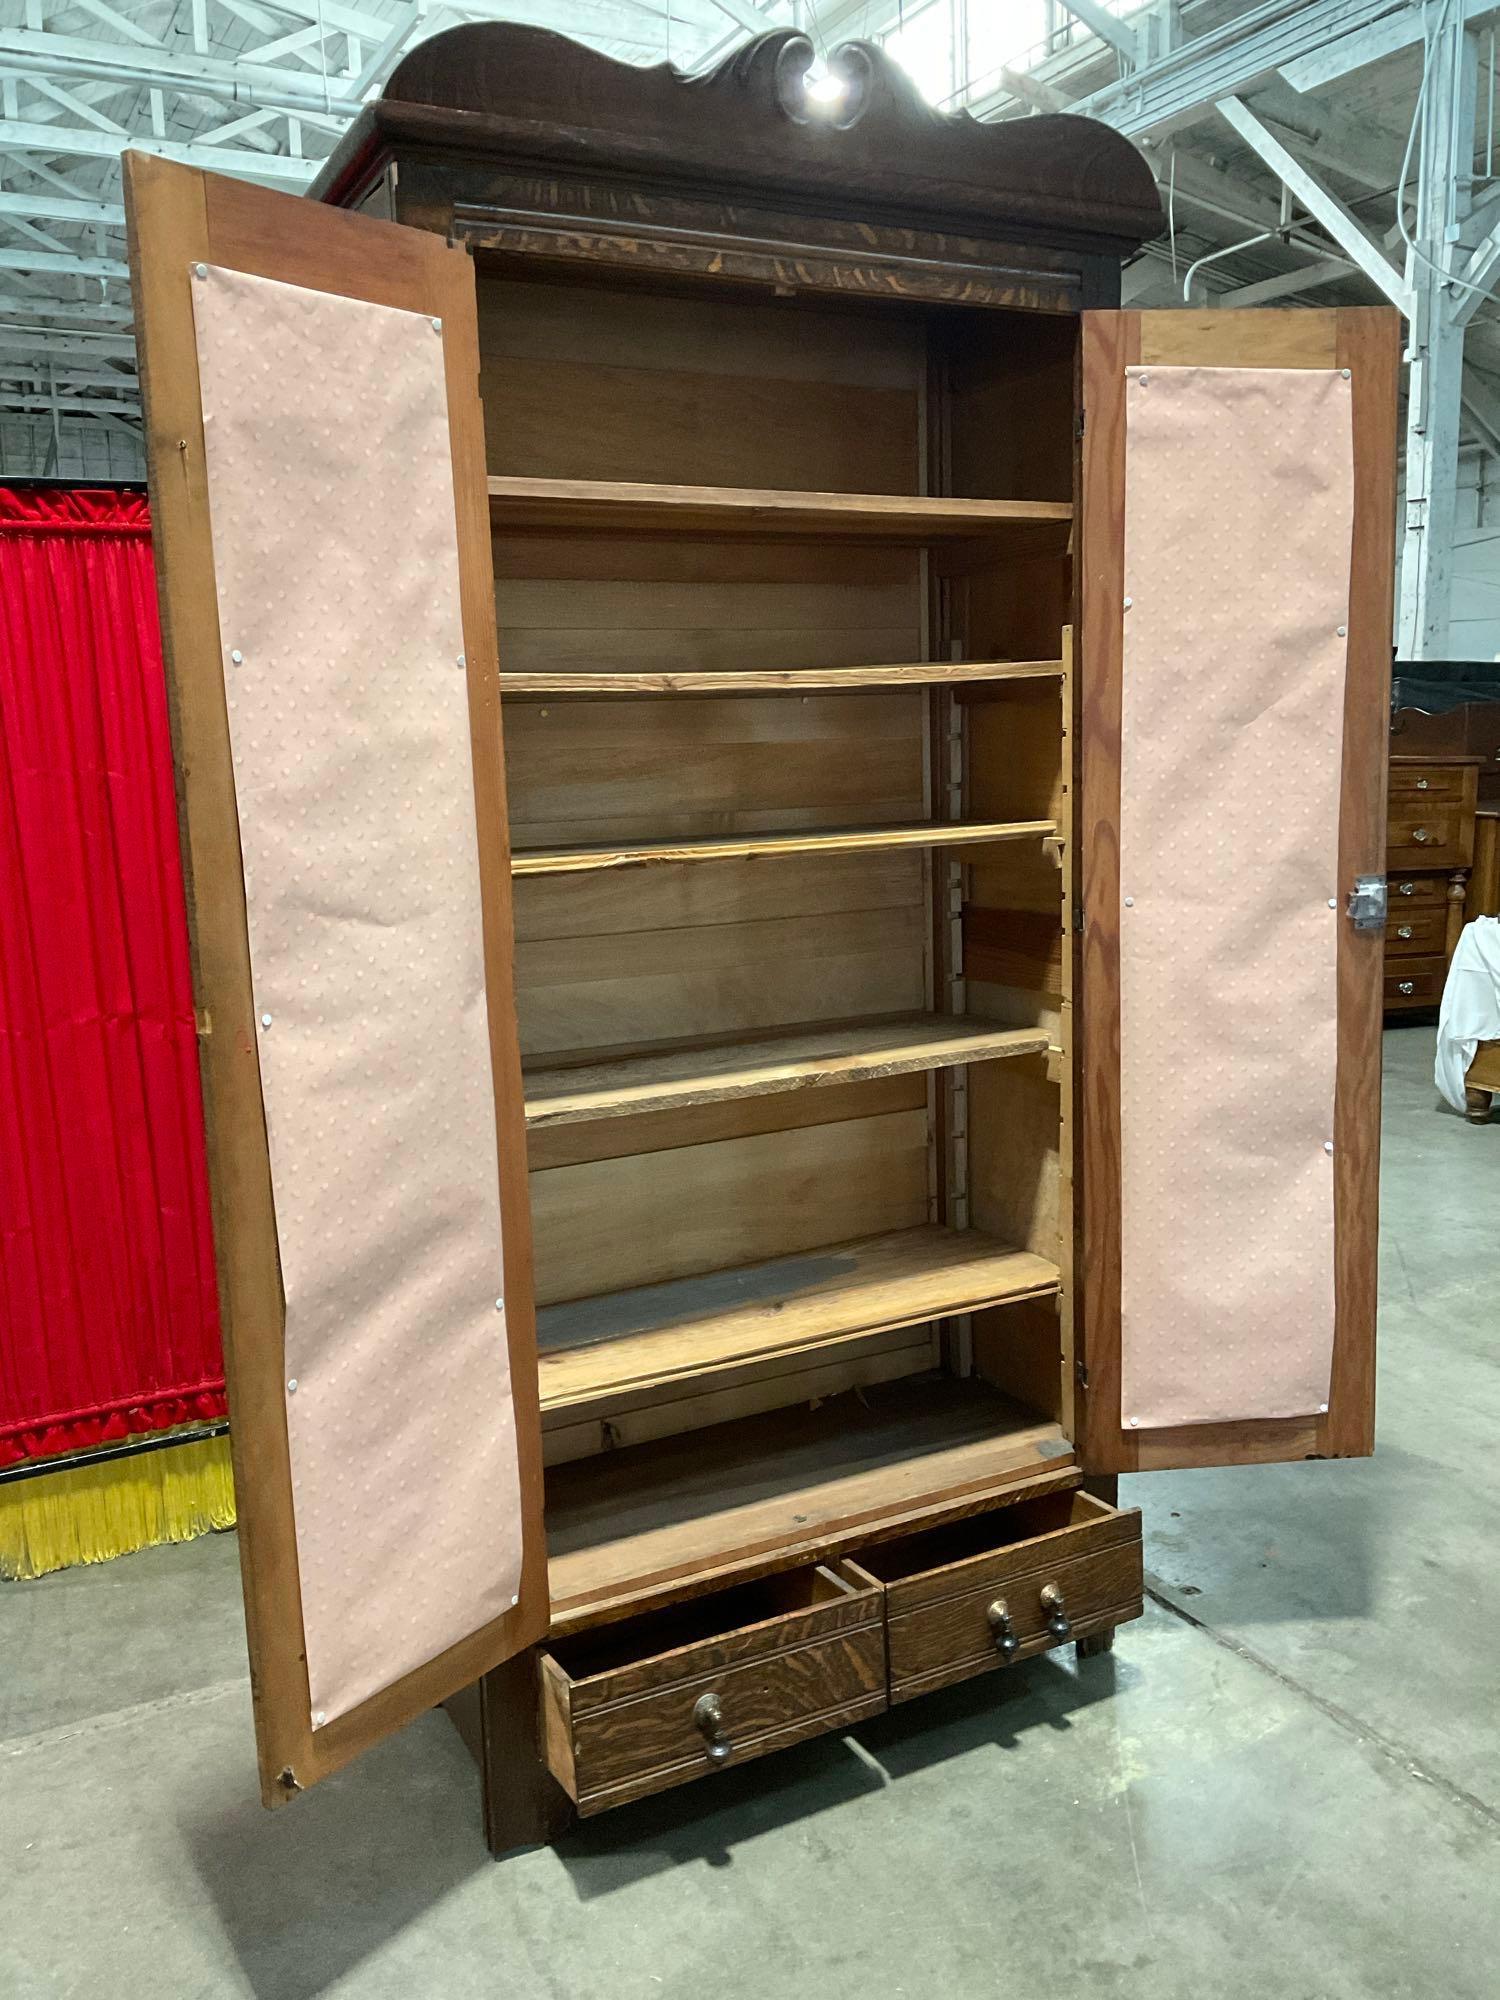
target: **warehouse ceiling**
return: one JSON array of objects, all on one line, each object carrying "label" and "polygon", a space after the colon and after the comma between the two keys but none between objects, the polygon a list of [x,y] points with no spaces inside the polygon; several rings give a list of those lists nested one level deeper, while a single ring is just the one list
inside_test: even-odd
[{"label": "warehouse ceiling", "polygon": [[[0,0],[0,446],[58,457],[62,437],[84,423],[138,453],[139,424],[118,157],[131,144],[291,190],[305,186],[360,105],[416,41],[461,21],[507,19],[554,27],[628,62],[707,67],[752,34],[796,21],[824,48],[855,38],[885,40],[935,102],[997,119],[1067,106],[1108,118],[1146,146],[1168,200],[1170,230],[1126,272],[1127,303],[1365,302],[1394,295],[1380,273],[1400,273],[1406,253],[1395,201],[1423,81],[1423,29],[1461,11],[1479,37],[1478,149],[1464,193],[1480,241],[1494,187],[1494,30],[1500,10],[1461,0],[1261,0],[1154,0],[1144,8],[1097,0],[766,0],[315,0]],[[1465,337],[1464,431],[1493,448],[1500,439],[1500,325],[1474,265],[1476,307]]]}]

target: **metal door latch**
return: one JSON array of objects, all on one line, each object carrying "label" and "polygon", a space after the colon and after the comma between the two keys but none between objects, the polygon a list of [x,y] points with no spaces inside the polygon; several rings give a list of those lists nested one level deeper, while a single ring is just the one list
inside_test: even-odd
[{"label": "metal door latch", "polygon": [[1348,901],[1347,914],[1358,931],[1373,931],[1383,929],[1387,918],[1387,887],[1385,877],[1377,875],[1358,876]]}]

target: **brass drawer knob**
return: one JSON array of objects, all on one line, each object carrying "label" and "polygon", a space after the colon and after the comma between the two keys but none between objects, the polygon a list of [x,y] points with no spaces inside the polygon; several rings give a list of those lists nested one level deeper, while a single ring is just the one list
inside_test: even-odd
[{"label": "brass drawer knob", "polygon": [[1047,1617],[1048,1631],[1054,1639],[1061,1641],[1070,1638],[1072,1627],[1066,1611],[1063,1593],[1055,1583],[1049,1583],[1042,1587],[1040,1595],[1041,1606]]},{"label": "brass drawer knob", "polygon": [[998,1651],[1004,1660],[1009,1662],[1018,1650],[1019,1644],[1009,1612],[1007,1599],[998,1598],[988,1606],[986,1614]]},{"label": "brass drawer knob", "polygon": [[1408,924],[1404,924],[1398,927],[1397,934],[1400,939],[1410,939],[1413,934],[1412,926]]},{"label": "brass drawer knob", "polygon": [[1429,783],[1427,778],[1423,777],[1416,780],[1416,788],[1423,790],[1428,789]]},{"label": "brass drawer knob", "polygon": [[1414,894],[1415,884],[1409,880],[1398,885],[1398,893],[1406,896],[1410,896]]},{"label": "brass drawer knob", "polygon": [[733,1745],[724,1732],[722,1708],[719,1696],[713,1692],[699,1697],[692,1710],[692,1721],[705,1739],[710,1762],[717,1766],[726,1762],[732,1754]]},{"label": "brass drawer knob", "polygon": [[1430,838],[1429,831],[1424,826],[1414,827],[1412,838],[1418,844],[1426,844]]},{"label": "brass drawer knob", "polygon": [[1410,980],[1398,981],[1398,990],[1401,994],[1409,996],[1414,993],[1414,982]]}]

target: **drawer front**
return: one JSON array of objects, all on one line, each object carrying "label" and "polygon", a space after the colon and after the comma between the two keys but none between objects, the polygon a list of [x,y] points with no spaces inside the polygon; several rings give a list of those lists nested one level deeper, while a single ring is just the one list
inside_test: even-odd
[{"label": "drawer front", "polygon": [[1466,780],[1466,768],[1461,766],[1425,765],[1404,765],[1392,761],[1389,774],[1389,793],[1392,800],[1399,798],[1404,802],[1413,795],[1419,798],[1458,802],[1463,799]]},{"label": "drawer front", "polygon": [[1385,1006],[1390,1011],[1421,1008],[1435,1008],[1440,1004],[1446,972],[1446,959],[1439,958],[1413,959],[1391,964],[1386,968],[1384,984]]},{"label": "drawer front", "polygon": [[[1026,1573],[905,1612],[888,1602],[888,1642],[891,1702],[899,1702],[1126,1622],[1142,1612],[1142,1546],[1137,1538],[1092,1555],[1057,1557]],[[1007,1624],[998,1623],[993,1609],[1002,1603]],[[1001,1639],[1008,1633],[1017,1644],[1001,1651]]]},{"label": "drawer front", "polygon": [[1391,873],[1414,867],[1453,867],[1466,865],[1472,857],[1471,847],[1466,851],[1464,840],[1465,816],[1459,804],[1438,802],[1430,805],[1422,800],[1401,798],[1390,801],[1388,814],[1387,867]]},{"label": "drawer front", "polygon": [[1446,897],[1441,905],[1426,904],[1410,907],[1390,906],[1385,937],[1385,952],[1388,960],[1405,957],[1443,955],[1446,948],[1447,912]]},{"label": "drawer front", "polygon": [[1448,889],[1446,877],[1433,875],[1404,875],[1392,872],[1388,877],[1388,903],[1391,920],[1395,922],[1398,912],[1409,912],[1415,909],[1441,906],[1446,908]]},{"label": "drawer front", "polygon": [[1142,1611],[1142,1554],[1139,1510],[1119,1511],[1078,1491],[1006,1508],[943,1531],[862,1551],[849,1560],[856,1571],[867,1571],[885,1587],[891,1701],[897,1702],[1128,1621]]},{"label": "drawer front", "polygon": [[[579,1678],[564,1647],[541,1657],[544,1737],[549,1767],[585,1817],[878,1713],[887,1705],[882,1609],[879,1592],[818,1571],[830,1586],[828,1601],[666,1651],[634,1659]],[[631,1626],[611,1629],[616,1650],[629,1651]],[[637,1620],[649,1644],[660,1619]]]}]

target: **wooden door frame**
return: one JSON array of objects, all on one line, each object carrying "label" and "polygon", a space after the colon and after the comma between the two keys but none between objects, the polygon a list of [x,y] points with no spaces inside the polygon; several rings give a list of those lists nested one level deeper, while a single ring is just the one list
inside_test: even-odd
[{"label": "wooden door frame", "polygon": [[1080,1448],[1088,1473],[1363,1455],[1373,1450],[1383,938],[1340,921],[1337,968],[1339,1033],[1334,1124],[1335,1330],[1329,1410],[1324,1416],[1229,1422],[1139,1432],[1121,1426],[1121,1212],[1119,844],[1127,366],[1339,367],[1350,372],[1353,397],[1354,516],[1344,714],[1338,869],[1344,894],[1360,873],[1384,875],[1385,803],[1395,537],[1396,427],[1401,318],[1380,307],[1303,310],[1096,311],[1083,314],[1083,454],[1080,537],[1082,606],[1079,687],[1083,926],[1077,949],[1077,1100],[1081,1151],[1074,1265],[1081,1275]]},{"label": "wooden door frame", "polygon": [[[262,1797],[279,1805],[544,1634],[549,1621],[529,1211],[519,1054],[511,963],[511,885],[474,290],[469,256],[433,236],[128,151],[123,165],[162,626],[196,1010],[242,1571]],[[198,262],[440,318],[450,427],[500,1183],[506,1322],[522,1498],[523,1556],[519,1601],[511,1611],[314,1732],[311,1721],[285,1404],[284,1302],[256,1034],[238,816],[228,727],[190,274]]]}]

